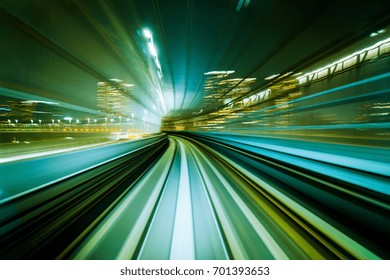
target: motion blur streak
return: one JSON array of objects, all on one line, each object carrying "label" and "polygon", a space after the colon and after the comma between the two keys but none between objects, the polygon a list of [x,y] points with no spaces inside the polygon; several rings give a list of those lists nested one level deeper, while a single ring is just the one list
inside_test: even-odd
[{"label": "motion blur streak", "polygon": [[[203,135],[186,133],[167,137],[163,136],[155,138],[151,144],[128,154],[61,180],[56,183],[0,203],[1,241],[0,251],[2,258],[45,258],[108,259],[335,259],[373,259],[390,257],[382,242],[389,234],[390,210],[388,197],[375,190],[375,185],[361,187],[358,181],[351,183],[350,179],[367,172],[330,163],[321,163],[321,157],[304,158],[281,151],[275,152],[279,157],[273,156],[231,137]],[[336,179],[323,171],[325,165],[328,172],[350,172],[348,177]],[[368,177],[384,184],[389,184],[389,178],[371,173]],[[303,164],[295,165],[294,158],[305,162],[312,169],[306,169]],[[183,251],[174,251],[174,246],[182,246]],[[313,151],[317,145],[313,141],[310,147]],[[336,145],[338,150],[342,156],[342,148]]]},{"label": "motion blur streak", "polygon": [[316,259],[390,259],[390,55],[390,0],[314,0],[168,0],[100,0],[0,0],[0,259],[68,259],[201,260]]},{"label": "motion blur streak", "polygon": [[184,145],[180,142],[179,142],[181,158],[179,188],[178,190],[175,214],[175,220],[170,257],[172,259],[195,259],[194,253],[193,236],[193,223],[190,190],[190,185],[186,152]]}]

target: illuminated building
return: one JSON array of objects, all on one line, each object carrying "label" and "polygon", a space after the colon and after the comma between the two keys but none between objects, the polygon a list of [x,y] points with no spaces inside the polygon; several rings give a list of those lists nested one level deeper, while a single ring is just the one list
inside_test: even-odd
[{"label": "illuminated building", "polygon": [[204,107],[206,108],[212,105],[216,107],[222,105],[226,104],[235,99],[246,94],[251,91],[251,86],[256,80],[256,78],[226,78],[235,71],[213,71],[205,73],[206,78],[205,80],[203,92],[204,98]]},{"label": "illuminated building", "polygon": [[0,123],[7,123],[11,116],[12,112],[9,104],[0,104]]},{"label": "illuminated building", "polygon": [[110,79],[110,82],[99,82],[98,85],[97,94],[98,108],[104,115],[109,116],[125,116],[127,117],[131,115],[131,102],[130,98],[131,94],[131,88],[135,85],[126,83],[121,80],[117,79]]},{"label": "illuminated building", "polygon": [[[214,109],[227,104],[248,93],[252,90],[252,85],[256,80],[256,78],[230,78],[229,76],[235,72],[233,71],[211,71],[204,74],[206,75],[203,92],[204,96],[204,108]],[[205,126],[209,128],[221,127],[226,121],[226,117],[232,117],[231,107],[227,106],[216,112],[210,114],[210,116],[215,115],[219,115],[219,118],[213,118],[205,124],[202,122],[198,125],[202,127]]]},{"label": "illuminated building", "polygon": [[27,123],[34,122],[34,120],[40,120],[44,123],[50,122],[54,116],[63,116],[64,114],[63,108],[61,108],[57,102],[53,102],[40,100],[22,100],[18,101],[12,100],[8,100],[6,108],[5,113],[0,116],[5,117],[13,119],[17,119],[21,123]]},{"label": "illuminated building", "polygon": [[222,105],[225,97],[229,91],[233,88],[235,84],[230,80],[226,78],[235,71],[212,71],[204,74],[205,75],[204,90],[203,88],[204,107],[206,108],[212,105],[215,106]]},{"label": "illuminated building", "polygon": [[8,101],[10,111],[9,113],[9,117],[18,119],[21,122],[30,122],[31,119],[33,119],[33,114],[36,109],[37,104],[36,102],[20,101]]}]

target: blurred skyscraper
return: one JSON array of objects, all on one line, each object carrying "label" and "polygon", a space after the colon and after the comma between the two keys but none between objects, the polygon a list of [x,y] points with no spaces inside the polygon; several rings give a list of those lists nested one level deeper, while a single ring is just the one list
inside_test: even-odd
[{"label": "blurred skyscraper", "polygon": [[121,80],[117,79],[110,79],[110,82],[99,82],[98,84],[97,95],[98,107],[101,112],[106,116],[120,116],[127,117],[131,116],[132,110],[132,103],[130,98],[131,94],[131,90],[134,85],[132,84],[126,83]]},{"label": "blurred skyscraper", "polygon": [[231,70],[229,71],[213,71],[205,73],[205,79],[203,91],[204,104],[204,108],[214,109],[222,105],[226,104],[235,99],[251,91],[251,84],[255,82],[257,78],[230,78],[229,76],[236,71]]}]

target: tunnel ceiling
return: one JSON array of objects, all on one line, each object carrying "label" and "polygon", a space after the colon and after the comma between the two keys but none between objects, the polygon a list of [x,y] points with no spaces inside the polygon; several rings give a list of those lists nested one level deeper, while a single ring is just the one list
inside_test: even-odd
[{"label": "tunnel ceiling", "polygon": [[[180,118],[201,108],[203,99],[204,74],[213,71],[233,71],[231,78],[257,78],[252,87],[263,87],[267,82],[266,78],[272,75],[300,71],[323,57],[369,35],[374,30],[389,23],[389,1],[370,1],[252,0],[123,0],[101,1],[1,0],[2,50],[1,84],[6,87],[90,109],[96,111],[96,86],[98,82],[119,79],[135,86],[131,98],[157,114]],[[155,57],[148,44],[152,41],[156,51]],[[145,29],[149,30],[150,34],[145,34]]]}]

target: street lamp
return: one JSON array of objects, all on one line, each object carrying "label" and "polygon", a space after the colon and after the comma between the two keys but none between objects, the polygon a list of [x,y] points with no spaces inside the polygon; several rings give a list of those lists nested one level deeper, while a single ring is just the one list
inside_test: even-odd
[{"label": "street lamp", "polygon": [[134,113],[131,113],[132,121],[131,119],[131,124],[132,132],[134,132]]},{"label": "street lamp", "polygon": [[70,125],[71,123],[73,118],[71,117],[65,117],[64,120],[68,120],[69,122]]}]

